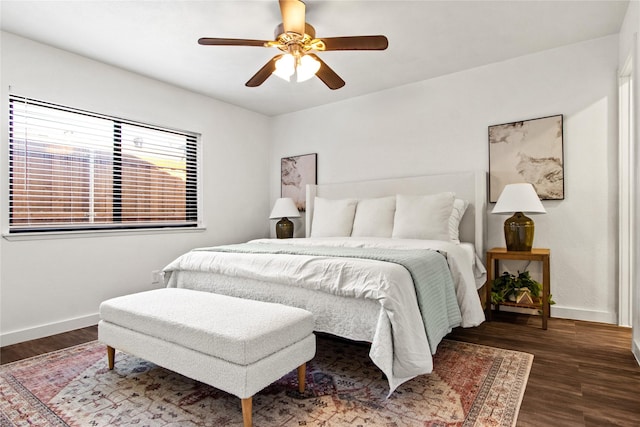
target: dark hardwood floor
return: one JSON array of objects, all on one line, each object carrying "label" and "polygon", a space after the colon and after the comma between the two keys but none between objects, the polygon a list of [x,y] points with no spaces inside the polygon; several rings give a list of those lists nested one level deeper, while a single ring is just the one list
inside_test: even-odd
[{"label": "dark hardwood floor", "polygon": [[0,364],[4,364],[58,350],[87,342],[97,340],[98,336],[97,325],[47,337],[25,342],[8,346],[0,347]]},{"label": "dark hardwood floor", "polygon": [[476,328],[457,329],[448,337],[455,339],[485,345],[526,352],[535,355],[519,416],[517,426],[521,427],[560,426],[564,427],[577,426],[599,427],[608,426],[640,426],[640,369],[631,351],[631,330],[610,325],[561,319],[549,319],[548,330],[541,330],[541,317],[497,312],[493,322],[486,322]]},{"label": "dark hardwood floor", "polygon": [[[631,329],[602,324],[550,318],[547,331],[540,329],[540,317],[509,313],[497,313],[493,322],[485,323],[476,328],[453,330],[449,338],[468,342],[526,352],[534,354],[534,360],[517,424],[523,427],[560,426],[564,427],[577,426],[599,427],[608,426],[640,426],[640,369],[631,352]],[[89,327],[67,333],[0,348],[0,360],[2,364],[97,339],[97,327]]]}]

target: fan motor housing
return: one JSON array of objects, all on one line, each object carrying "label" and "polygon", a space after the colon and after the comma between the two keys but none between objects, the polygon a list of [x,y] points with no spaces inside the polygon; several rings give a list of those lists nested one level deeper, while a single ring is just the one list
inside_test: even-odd
[{"label": "fan motor housing", "polygon": [[[277,41],[282,36],[286,35],[289,37],[298,33],[286,33],[284,30],[284,24],[280,23],[274,30],[274,37]],[[305,22],[305,34],[298,35],[302,38],[306,35],[311,39],[315,39],[315,28],[311,25]]]}]

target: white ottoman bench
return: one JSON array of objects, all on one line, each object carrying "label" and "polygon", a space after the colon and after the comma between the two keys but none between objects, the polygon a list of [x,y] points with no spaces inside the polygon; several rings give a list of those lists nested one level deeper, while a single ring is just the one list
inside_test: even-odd
[{"label": "white ottoman bench", "polygon": [[113,369],[115,349],[131,354],[188,377],[205,383],[241,398],[244,426],[252,426],[252,396],[297,367],[300,392],[304,391],[305,365],[315,354],[316,347],[312,315],[308,311],[278,304],[262,302],[185,289],[164,288],[115,298],[105,301],[100,305],[99,340],[107,345],[109,369]]}]

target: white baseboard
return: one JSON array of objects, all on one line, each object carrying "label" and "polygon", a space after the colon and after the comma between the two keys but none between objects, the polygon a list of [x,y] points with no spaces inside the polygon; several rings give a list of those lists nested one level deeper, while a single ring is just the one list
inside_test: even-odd
[{"label": "white baseboard", "polygon": [[632,340],[632,353],[633,353],[638,364],[639,366],[640,364],[640,339],[636,339]]},{"label": "white baseboard", "polygon": [[569,307],[565,307],[556,305],[551,305],[551,317],[585,321],[601,323],[614,324],[618,323],[617,313],[606,312],[602,311],[589,310],[577,309]]},{"label": "white baseboard", "polygon": [[45,337],[98,324],[99,318],[99,313],[93,314],[77,318],[65,320],[64,321],[42,325],[31,328],[5,333],[0,335],[0,346],[6,346],[22,342]]},{"label": "white baseboard", "polygon": [[[551,308],[551,317],[592,322],[612,324],[617,324],[617,317],[615,313],[587,310],[583,310],[567,307],[552,305]],[[538,314],[538,309],[531,309],[506,306],[501,306],[500,311],[514,312],[534,315]]]}]

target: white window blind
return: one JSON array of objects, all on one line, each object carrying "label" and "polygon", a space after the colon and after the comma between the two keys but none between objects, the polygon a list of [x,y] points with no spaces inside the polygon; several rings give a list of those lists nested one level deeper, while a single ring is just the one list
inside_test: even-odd
[{"label": "white window blind", "polygon": [[9,206],[9,233],[37,231],[49,231],[196,226],[198,222],[197,202],[197,134],[160,128],[16,96],[11,96],[9,114],[10,195]]}]

